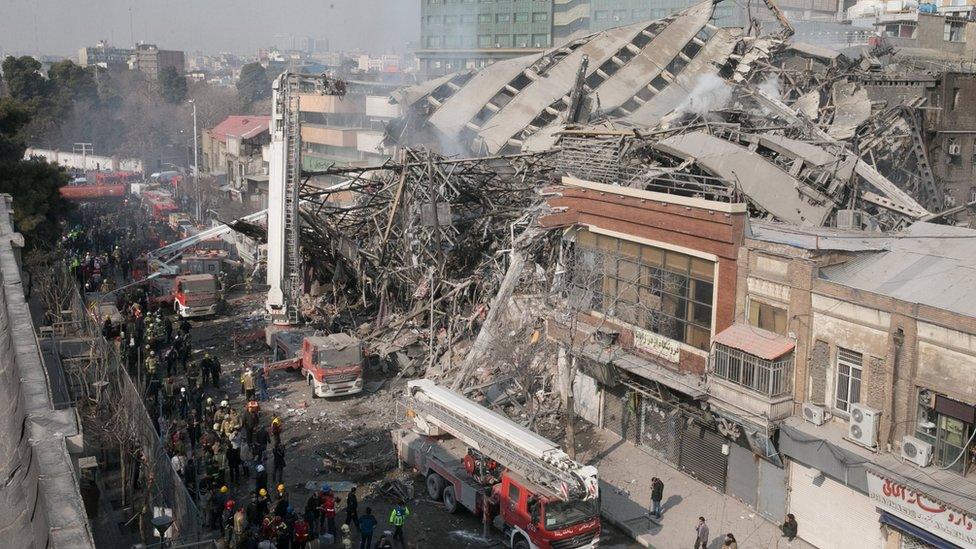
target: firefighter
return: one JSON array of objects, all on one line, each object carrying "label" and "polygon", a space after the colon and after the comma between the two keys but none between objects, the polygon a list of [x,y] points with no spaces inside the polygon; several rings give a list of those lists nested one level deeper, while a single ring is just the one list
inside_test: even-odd
[{"label": "firefighter", "polygon": [[186,374],[187,382],[189,386],[194,388],[198,388],[199,386],[200,364],[191,362],[187,367]]},{"label": "firefighter", "polygon": [[399,540],[401,545],[405,547],[405,543],[403,529],[406,517],[410,514],[409,508],[401,500],[391,512],[389,519],[390,524],[394,526],[393,540]]},{"label": "firefighter", "polygon": [[245,401],[251,401],[254,397],[254,382],[253,375],[250,368],[245,368],[240,379],[242,393],[245,395]]},{"label": "firefighter", "polygon": [[322,496],[321,500],[320,511],[325,520],[328,532],[337,538],[336,521],[335,521],[338,498],[335,497],[328,485],[322,485]]},{"label": "firefighter", "polygon": [[275,445],[281,445],[281,434],[283,427],[283,423],[281,418],[275,413],[273,416],[270,426],[270,432],[275,441]]},{"label": "firefighter", "polygon": [[146,387],[148,388],[155,377],[156,372],[157,368],[157,359],[154,351],[150,351],[148,356],[145,361],[145,367],[147,375],[146,382]]}]

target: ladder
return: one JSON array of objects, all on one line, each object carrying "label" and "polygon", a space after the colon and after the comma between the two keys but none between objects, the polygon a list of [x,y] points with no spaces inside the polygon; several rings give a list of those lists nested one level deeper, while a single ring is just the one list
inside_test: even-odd
[{"label": "ladder", "polygon": [[596,497],[595,489],[586,485],[585,479],[573,473],[580,469],[580,465],[570,458],[554,443],[551,451],[541,456],[536,456],[509,440],[501,438],[485,429],[466,415],[434,402],[413,397],[408,399],[408,407],[426,419],[432,419],[437,426],[469,444],[491,459],[551,492],[551,495],[564,499],[590,499]]},{"label": "ladder", "polygon": [[284,234],[286,250],[285,258],[287,306],[285,316],[288,324],[297,324],[299,320],[298,302],[302,294],[302,283],[300,259],[300,242],[301,220],[299,216],[299,195],[302,174],[301,157],[300,98],[300,75],[291,74],[286,78],[283,101],[286,106],[283,123],[283,137],[285,142],[286,158],[285,172],[287,187],[284,196]]}]

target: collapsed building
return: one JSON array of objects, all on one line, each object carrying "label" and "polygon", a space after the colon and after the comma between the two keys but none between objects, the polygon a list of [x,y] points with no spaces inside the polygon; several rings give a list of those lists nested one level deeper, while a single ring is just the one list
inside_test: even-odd
[{"label": "collapsed building", "polygon": [[[774,35],[713,26],[713,4],[706,2],[664,19],[597,32],[548,51],[446,76],[393,94],[404,115],[386,130],[399,152],[383,166],[306,171],[300,190],[305,289],[301,314],[330,331],[358,331],[373,355],[408,374],[437,378],[517,414],[525,423],[571,426],[577,414],[777,521],[785,510],[803,517],[811,543],[832,546],[839,536],[858,531],[858,546],[879,546],[881,538],[926,541],[940,535],[879,494],[879,482],[901,486],[959,516],[976,516],[976,482],[950,494],[925,480],[927,474],[892,462],[892,452],[928,446],[930,459],[912,462],[970,473],[976,397],[946,381],[967,375],[976,358],[974,318],[957,301],[932,297],[966,278],[965,244],[941,258],[933,239],[976,237],[963,223],[973,202],[961,202],[931,165],[926,103],[936,95],[931,78],[912,93],[878,91],[911,79],[883,61],[892,51],[875,48],[853,57],[791,40],[788,22]],[[854,511],[843,517],[813,512],[833,505]],[[924,270],[932,290],[904,282]],[[939,259],[949,275],[940,279],[924,266]],[[327,188],[306,183],[316,175],[342,181]],[[953,533],[947,539],[973,544],[967,533]],[[841,520],[845,528],[832,528],[822,520]],[[805,495],[795,502],[786,497],[790,490]]]}]

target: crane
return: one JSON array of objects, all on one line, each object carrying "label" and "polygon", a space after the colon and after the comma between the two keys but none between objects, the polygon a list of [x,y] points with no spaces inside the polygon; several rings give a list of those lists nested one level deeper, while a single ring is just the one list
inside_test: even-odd
[{"label": "crane", "polygon": [[[147,264],[150,269],[161,271],[165,274],[176,274],[178,269],[170,265],[180,254],[184,250],[206,240],[229,233],[233,230],[231,224],[221,224],[221,225],[207,229],[181,240],[172,243],[147,253]],[[262,210],[243,217],[239,221],[254,222],[259,220],[267,214],[267,210]]]},{"label": "crane", "polygon": [[298,304],[301,293],[299,193],[302,185],[300,109],[301,95],[306,94],[345,96],[345,82],[324,74],[316,75],[286,72],[278,76],[272,84],[272,114],[269,168],[268,244],[267,279],[269,290],[265,306],[275,324],[286,325],[298,324]]}]

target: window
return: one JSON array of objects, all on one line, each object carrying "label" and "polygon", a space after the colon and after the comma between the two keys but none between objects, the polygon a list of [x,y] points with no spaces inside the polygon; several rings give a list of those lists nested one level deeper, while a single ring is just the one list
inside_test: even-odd
[{"label": "window", "polygon": [[532,14],[532,22],[544,22],[548,21],[548,13],[542,12],[536,12]]},{"label": "window", "polygon": [[505,47],[507,48],[512,46],[512,35],[495,35],[495,41],[496,47]]},{"label": "window", "polygon": [[597,10],[594,15],[596,21],[605,21],[609,20],[610,16],[610,12],[605,10]]},{"label": "window", "polygon": [[505,13],[501,13],[503,14],[496,14],[496,23],[503,23],[510,22],[511,20],[511,14]]},{"label": "window", "polygon": [[478,22],[481,23],[491,23],[492,19],[492,18],[491,14],[479,14],[478,17]]},{"label": "window", "polygon": [[787,310],[754,300],[749,299],[749,323],[754,326],[782,335],[787,335]]},{"label": "window", "polygon": [[545,34],[533,34],[532,37],[532,42],[534,47],[547,47],[549,44],[549,35]]},{"label": "window", "polygon": [[644,8],[640,9],[636,9],[632,10],[631,16],[633,20],[637,21],[649,19],[649,9]]},{"label": "window", "polygon": [[625,21],[627,20],[628,12],[627,10],[613,10],[613,21],[618,22]]},{"label": "window", "polygon": [[529,14],[525,12],[518,12],[514,14],[514,21],[517,22],[528,22],[529,20]]},{"label": "window", "polygon": [[627,323],[704,350],[709,349],[710,341],[714,276],[714,262],[680,253],[644,245],[582,230],[577,235],[575,250],[568,266],[567,295],[570,305],[602,313]]},{"label": "window", "polygon": [[509,503],[513,508],[518,507],[520,498],[520,491],[519,486],[513,483],[509,484],[508,497]]},{"label": "window", "polygon": [[476,19],[474,14],[464,14],[460,16],[460,21],[463,23],[474,23]]},{"label": "window", "polygon": [[936,466],[943,467],[963,475],[967,473],[972,460],[969,442],[976,419],[972,405],[952,400],[922,388],[918,396],[918,409],[915,436],[933,446],[933,461]]},{"label": "window", "polygon": [[459,18],[455,15],[445,15],[444,18],[444,23],[447,24],[453,24],[457,23],[458,19]]},{"label": "window", "polygon": [[961,96],[959,88],[953,88],[951,92],[951,97],[950,102],[951,106],[951,110],[957,110],[960,106],[960,102]]},{"label": "window", "polygon": [[965,42],[965,22],[959,21],[947,21],[944,25],[944,41],[949,42]]},{"label": "window", "polygon": [[794,359],[793,351],[775,360],[766,360],[736,349],[720,344],[716,344],[712,360],[712,370],[715,376],[734,383],[766,396],[774,397],[790,393],[792,387],[792,374]]},{"label": "window", "polygon": [[835,407],[839,410],[849,413],[851,404],[856,404],[860,402],[860,394],[863,358],[861,353],[838,347],[837,362],[837,376],[836,399]]},{"label": "window", "polygon": [[525,47],[529,46],[529,35],[525,34],[515,34],[515,47]]},{"label": "window", "polygon": [[435,48],[442,46],[442,40],[441,36],[429,36],[427,39],[427,47]]},{"label": "window", "polygon": [[491,47],[493,43],[491,35],[478,35],[477,42],[478,47],[483,48],[487,48]]}]

